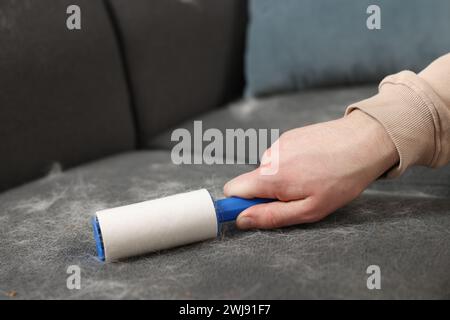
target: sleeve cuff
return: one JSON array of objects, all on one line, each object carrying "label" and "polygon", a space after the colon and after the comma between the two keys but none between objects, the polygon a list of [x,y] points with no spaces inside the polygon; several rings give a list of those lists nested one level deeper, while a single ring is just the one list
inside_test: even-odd
[{"label": "sleeve cuff", "polygon": [[387,177],[396,177],[400,175],[410,166],[417,165],[434,166],[438,157],[440,144],[439,139],[439,117],[435,105],[443,103],[424,80],[411,71],[403,71],[397,74],[386,77],[379,85],[379,93],[370,98],[349,106],[346,111],[346,116],[357,108],[379,121],[383,126],[392,140],[399,154],[400,163],[387,172]]}]

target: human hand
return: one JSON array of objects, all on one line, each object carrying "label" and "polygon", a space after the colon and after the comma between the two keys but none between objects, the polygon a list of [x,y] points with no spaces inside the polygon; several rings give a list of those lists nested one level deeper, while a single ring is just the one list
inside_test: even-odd
[{"label": "human hand", "polygon": [[[367,186],[399,161],[399,156],[394,144],[381,124],[377,121],[359,110],[355,110],[344,118],[291,130],[283,134],[262,156],[260,168],[232,179],[224,187],[225,196],[237,196],[245,198],[273,198],[279,201],[253,206],[242,212],[237,219],[237,226],[243,229],[256,228],[267,229],[303,223],[310,223],[318,221],[357,197]],[[270,165],[270,160],[278,156],[278,172],[273,175],[262,175],[263,168]],[[278,155],[271,154],[278,151]]]}]

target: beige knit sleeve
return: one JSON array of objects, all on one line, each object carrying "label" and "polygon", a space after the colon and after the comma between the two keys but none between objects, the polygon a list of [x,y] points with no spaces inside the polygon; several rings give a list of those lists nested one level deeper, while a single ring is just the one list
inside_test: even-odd
[{"label": "beige knit sleeve", "polygon": [[437,167],[447,164],[450,160],[450,53],[434,61],[428,67],[418,74],[408,71],[404,71],[387,77],[379,84],[379,93],[370,98],[349,106],[346,111],[346,115],[356,109],[360,110],[373,117],[383,125],[396,147],[399,154],[400,162],[387,173],[387,177],[395,177],[400,175],[409,167],[415,165],[422,165],[432,167]]}]

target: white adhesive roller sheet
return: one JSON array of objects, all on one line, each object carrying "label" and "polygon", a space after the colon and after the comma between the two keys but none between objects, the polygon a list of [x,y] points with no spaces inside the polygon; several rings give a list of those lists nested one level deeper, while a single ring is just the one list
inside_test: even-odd
[{"label": "white adhesive roller sheet", "polygon": [[101,228],[101,236],[103,240],[105,261],[112,261],[153,251],[169,248],[216,237],[218,232],[218,225],[214,203],[209,192],[205,189],[175,195],[163,198],[105,210],[97,212],[96,217]]}]

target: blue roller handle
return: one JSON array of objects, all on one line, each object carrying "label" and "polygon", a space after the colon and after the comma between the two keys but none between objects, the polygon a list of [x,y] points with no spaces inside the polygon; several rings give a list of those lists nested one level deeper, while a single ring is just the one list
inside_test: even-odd
[{"label": "blue roller handle", "polygon": [[236,197],[231,197],[215,201],[216,213],[219,223],[224,222],[236,220],[237,217],[241,212],[250,207],[258,204],[267,203],[275,201],[275,199],[267,199],[261,198],[247,199]]}]

